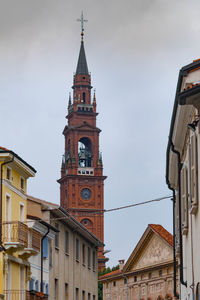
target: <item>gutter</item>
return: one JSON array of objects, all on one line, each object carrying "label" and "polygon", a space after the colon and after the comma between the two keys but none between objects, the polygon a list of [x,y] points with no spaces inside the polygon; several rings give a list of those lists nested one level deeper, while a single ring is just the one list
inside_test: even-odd
[{"label": "gutter", "polygon": [[182,170],[181,156],[179,151],[175,149],[173,144],[171,141],[171,146],[172,152],[173,152],[177,155],[178,163],[178,180],[179,196],[179,200],[178,198],[179,204],[179,230],[180,248],[180,282],[187,287],[187,283],[183,278],[183,250],[182,233],[182,222],[181,213],[182,209],[181,196],[181,168]]},{"label": "gutter", "polygon": [[173,205],[173,273],[174,271],[173,278],[174,276],[173,284],[173,288],[174,298],[175,296],[178,300],[179,298],[179,294],[177,293],[176,284],[176,275],[177,271],[176,256],[176,246],[175,241],[176,243],[175,226],[175,204],[176,202],[175,191],[171,186],[169,181],[167,177],[167,183],[168,187],[173,193],[173,199],[172,197]]},{"label": "gutter", "polygon": [[14,153],[13,156],[11,160],[4,162],[1,164],[1,172],[0,187],[0,252],[3,251],[5,251],[5,248],[3,247],[2,238],[2,209],[3,193],[2,189],[3,187],[3,166],[10,163],[14,161]]}]

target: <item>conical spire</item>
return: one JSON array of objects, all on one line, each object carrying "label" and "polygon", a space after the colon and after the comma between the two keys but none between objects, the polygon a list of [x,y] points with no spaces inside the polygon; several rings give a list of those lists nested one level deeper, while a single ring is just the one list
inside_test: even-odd
[{"label": "conical spire", "polygon": [[82,39],[81,44],[79,55],[77,67],[76,71],[76,75],[80,74],[89,75],[87,63],[86,58],[84,46],[84,43]]}]

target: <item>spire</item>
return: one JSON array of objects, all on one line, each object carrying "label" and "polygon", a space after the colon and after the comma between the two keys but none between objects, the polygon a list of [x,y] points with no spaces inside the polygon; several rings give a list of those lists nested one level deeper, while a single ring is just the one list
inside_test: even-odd
[{"label": "spire", "polygon": [[84,33],[84,22],[86,22],[89,20],[85,20],[82,11],[81,16],[81,18],[76,20],[80,22],[81,22],[81,45],[79,55],[77,67],[76,71],[76,75],[79,74],[89,75],[87,64],[85,52],[83,39]]},{"label": "spire", "polygon": [[76,71],[76,75],[79,74],[89,75],[87,63],[86,58],[84,47],[84,45],[83,41],[81,41],[81,45],[79,55],[77,67]]}]

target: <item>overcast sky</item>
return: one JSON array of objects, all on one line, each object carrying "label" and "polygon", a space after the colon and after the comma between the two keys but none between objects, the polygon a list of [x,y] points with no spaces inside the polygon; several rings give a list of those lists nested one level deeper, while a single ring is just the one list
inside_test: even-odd
[{"label": "overcast sky", "polygon": [[[0,0],[0,91],[1,125],[0,144],[14,151],[34,167],[37,171],[36,177],[29,180],[28,193],[45,200],[59,203],[59,185],[56,181],[60,176],[61,157],[64,151],[64,138],[61,132],[66,124],[65,116],[67,112],[68,94],[71,90],[73,75],[76,67],[80,45],[80,23],[76,22],[83,10],[88,22],[85,26],[85,47],[88,66],[92,76],[92,84],[96,89],[98,117],[98,127],[102,129],[100,140],[100,148],[103,153],[104,173],[108,177],[105,183],[105,208],[111,208],[170,195],[165,182],[165,160],[170,122],[179,68],[200,57],[200,25],[199,18],[200,4],[199,0],[91,0]],[[111,249],[109,266],[117,265],[119,259],[128,258],[145,229],[148,223],[159,223],[172,232],[172,205],[169,199],[162,202],[105,214],[105,249]]]}]

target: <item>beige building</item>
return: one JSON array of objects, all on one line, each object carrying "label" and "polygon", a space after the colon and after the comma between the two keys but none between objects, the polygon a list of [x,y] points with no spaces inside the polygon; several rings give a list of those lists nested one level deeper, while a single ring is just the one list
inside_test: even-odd
[{"label": "beige building", "polygon": [[160,225],[150,224],[147,228],[133,251],[124,266],[124,260],[120,260],[120,269],[102,276],[98,279],[103,283],[103,300],[150,300],[173,299],[173,237],[169,232]]},{"label": "beige building", "polygon": [[[34,216],[47,222],[54,228],[58,230],[54,239],[49,239],[49,244],[48,255],[45,259],[49,262],[45,265],[46,272],[49,269],[48,299],[53,300],[98,300],[98,272],[97,251],[99,246],[103,246],[101,242],[81,224],[62,208],[55,204],[31,197],[29,197],[28,216],[29,218]],[[44,291],[47,297],[47,290]],[[48,278],[47,274],[46,274],[44,278]],[[38,280],[40,284],[40,276]]]},{"label": "beige building", "polygon": [[199,122],[200,100],[200,60],[197,60],[192,63],[184,67],[180,70],[171,122],[167,154],[166,177],[169,188],[173,191],[174,209],[174,222],[176,242],[175,244],[176,256],[179,262],[179,270],[180,292],[181,299],[199,299],[200,295],[200,258],[199,254],[200,244],[200,215],[199,205],[200,189],[199,173],[200,167],[200,131]]}]

